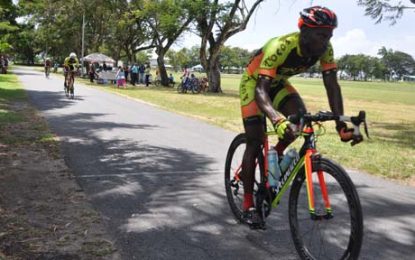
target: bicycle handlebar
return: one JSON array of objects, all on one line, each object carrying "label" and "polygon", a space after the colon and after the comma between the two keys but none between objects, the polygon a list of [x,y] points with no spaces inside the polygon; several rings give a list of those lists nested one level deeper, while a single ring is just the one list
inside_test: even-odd
[{"label": "bicycle handlebar", "polygon": [[313,115],[309,113],[305,113],[301,112],[297,114],[288,116],[287,120],[294,124],[299,125],[303,128],[303,126],[312,122],[336,121],[351,122],[354,128],[353,135],[353,140],[351,144],[352,146],[362,141],[363,137],[360,131],[360,125],[363,123],[365,133],[368,138],[370,138],[369,135],[366,120],[366,115],[365,111],[360,111],[357,116],[347,116],[341,115],[343,116],[335,115],[329,111],[321,111]]}]

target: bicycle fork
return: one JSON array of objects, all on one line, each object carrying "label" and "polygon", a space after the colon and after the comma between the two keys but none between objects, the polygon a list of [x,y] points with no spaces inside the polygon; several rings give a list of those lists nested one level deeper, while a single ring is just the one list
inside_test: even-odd
[{"label": "bicycle fork", "polygon": [[[324,176],[323,171],[322,171],[318,161],[319,160],[319,156],[314,149],[308,149],[305,154],[305,175],[308,204],[310,215],[313,220],[329,219],[333,217],[332,213],[332,209],[330,203],[329,195],[327,189],[327,187]],[[318,180],[321,192],[321,195],[324,203],[325,215],[317,214],[315,210],[315,202],[313,182],[312,178],[313,166],[316,168]]]}]

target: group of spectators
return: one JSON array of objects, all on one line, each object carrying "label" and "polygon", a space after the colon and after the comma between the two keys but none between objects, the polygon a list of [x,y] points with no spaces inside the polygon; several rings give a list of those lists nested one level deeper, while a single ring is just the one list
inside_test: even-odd
[{"label": "group of spectators", "polygon": [[129,67],[128,66],[124,66],[124,71],[126,79],[128,78],[128,74],[130,73],[131,83],[134,87],[135,85],[136,84],[145,84],[147,87],[150,83],[150,74],[151,76],[150,70],[150,66],[147,62],[147,64],[137,64],[135,63]]},{"label": "group of spectators", "polygon": [[0,73],[3,74],[7,74],[9,60],[8,60],[7,56],[3,55],[0,55]]},{"label": "group of spectators", "polygon": [[[150,71],[150,66],[148,63],[139,65],[135,63],[130,66],[124,65],[126,66],[118,66],[115,76],[115,80],[118,87],[125,87],[126,83],[130,78],[130,83],[134,86],[137,84],[144,84],[149,87],[151,74]],[[104,62],[102,66],[98,64],[93,63],[89,64],[88,70],[88,74],[91,82],[95,79],[99,77],[99,73],[103,71],[112,71],[112,67],[110,67]]]}]

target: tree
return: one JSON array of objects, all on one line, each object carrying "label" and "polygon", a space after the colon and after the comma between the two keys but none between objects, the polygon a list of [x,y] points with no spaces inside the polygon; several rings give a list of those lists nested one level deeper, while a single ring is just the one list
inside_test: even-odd
[{"label": "tree", "polygon": [[165,56],[167,52],[173,44],[189,26],[193,19],[187,12],[188,11],[185,7],[193,0],[160,0],[156,1],[150,0],[144,1],[143,7],[140,10],[142,15],[146,18],[146,24],[151,30],[151,42],[155,49],[157,56],[157,61],[160,79],[162,85],[167,86],[170,84],[165,66]]},{"label": "tree", "polygon": [[17,10],[16,6],[13,4],[12,0],[5,0],[0,2],[0,53],[6,53],[11,51],[13,47],[13,43],[10,36],[10,33],[15,32],[19,29],[16,22]]},{"label": "tree", "polygon": [[221,88],[220,73],[220,51],[225,42],[231,37],[237,33],[245,29],[252,15],[256,9],[264,0],[257,0],[249,6],[245,0],[224,1],[214,0],[194,0],[189,7],[196,20],[197,33],[201,38],[200,57],[201,63],[207,73],[209,81],[209,91],[214,92],[222,92]]},{"label": "tree", "polygon": [[394,51],[391,49],[387,49],[383,46],[377,53],[381,56],[381,60],[385,65],[387,69],[389,78],[391,79],[396,78],[400,78],[404,75],[409,75],[415,72],[415,62],[412,56],[403,52],[398,51]]},{"label": "tree", "polygon": [[[365,6],[365,11],[366,15],[371,17],[372,19],[376,19],[376,23],[379,23],[383,20],[387,20],[391,21],[391,24],[395,24],[399,18],[401,18],[405,10],[410,9],[415,9],[415,6],[409,6],[404,4],[400,1],[391,5],[389,0],[358,0],[358,5]],[[415,0],[410,0],[411,4],[415,4]]]},{"label": "tree", "polygon": [[251,55],[249,51],[238,47],[229,47],[225,46],[221,48],[220,60],[220,64],[222,68],[222,72],[224,70],[228,72],[229,73],[231,73],[232,68],[236,68],[239,70],[246,66],[248,63],[251,57]]}]

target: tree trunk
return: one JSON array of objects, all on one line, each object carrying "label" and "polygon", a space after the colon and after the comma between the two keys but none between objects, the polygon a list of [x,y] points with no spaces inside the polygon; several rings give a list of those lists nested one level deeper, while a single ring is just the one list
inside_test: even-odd
[{"label": "tree trunk", "polygon": [[165,69],[164,57],[160,57],[160,55],[157,59],[158,68],[160,80],[161,80],[161,84],[164,86],[168,86],[168,78],[166,68]]},{"label": "tree trunk", "polygon": [[220,61],[219,57],[220,51],[220,44],[212,44],[211,42],[212,45],[209,50],[210,54],[208,58],[206,64],[208,68],[207,71],[206,69],[209,82],[209,92],[220,93],[222,93],[221,84],[221,80]]},{"label": "tree trunk", "polygon": [[157,58],[157,62],[159,74],[160,79],[163,86],[169,86],[167,71],[166,71],[164,59],[165,53],[164,49],[157,49],[156,52],[158,56]]},{"label": "tree trunk", "polygon": [[209,86],[209,92],[220,93],[222,93],[221,84],[221,74],[218,61],[214,62],[211,62],[209,65],[209,69],[207,70],[208,74]]}]

